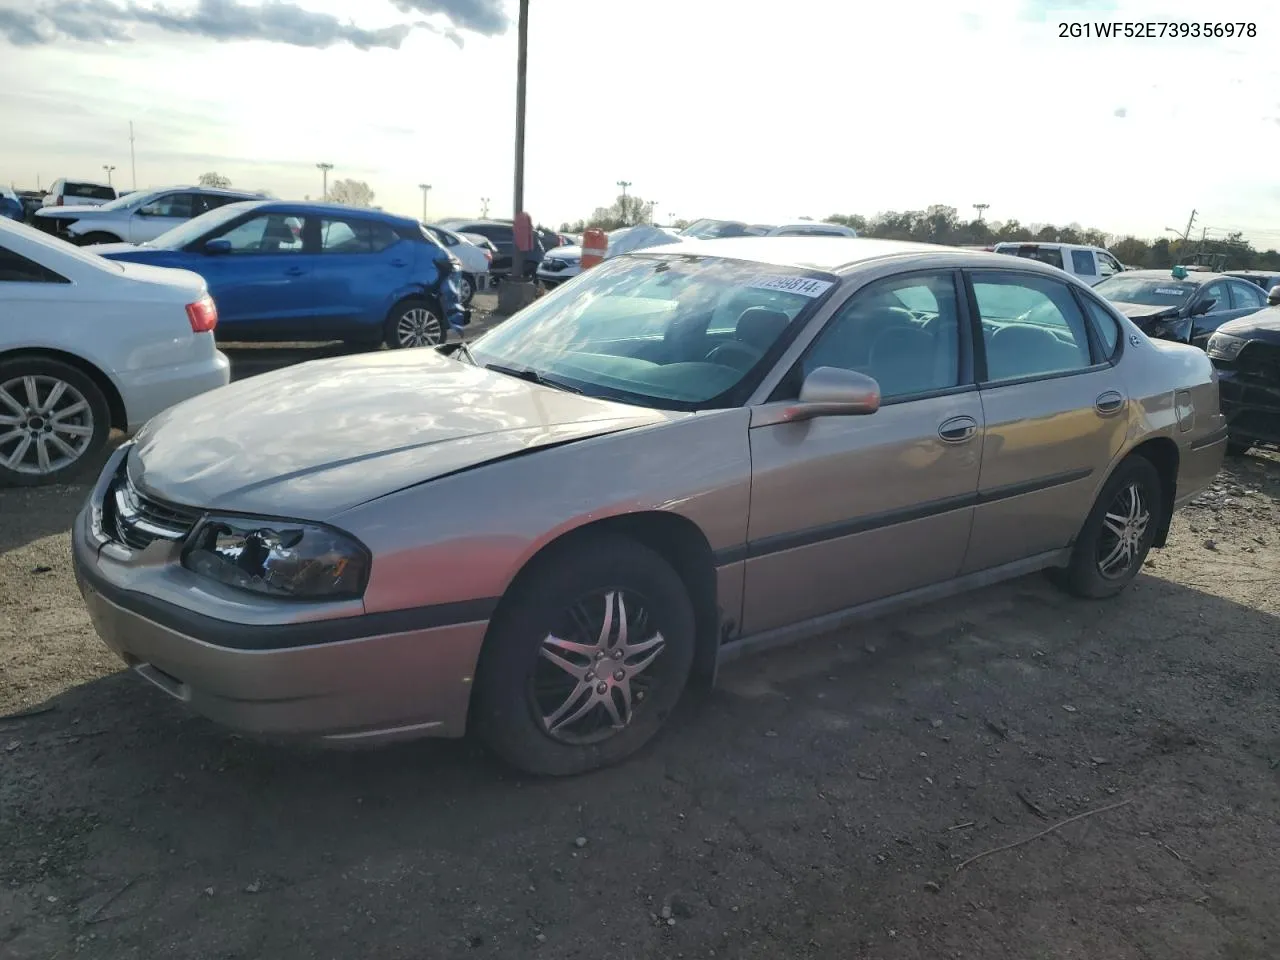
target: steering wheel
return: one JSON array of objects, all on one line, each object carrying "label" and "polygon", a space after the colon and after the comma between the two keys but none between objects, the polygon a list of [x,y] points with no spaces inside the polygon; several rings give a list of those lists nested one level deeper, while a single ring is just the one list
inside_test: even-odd
[{"label": "steering wheel", "polygon": [[751,347],[737,341],[728,341],[713,348],[704,358],[705,362],[746,370],[753,366],[760,358],[762,354]]}]

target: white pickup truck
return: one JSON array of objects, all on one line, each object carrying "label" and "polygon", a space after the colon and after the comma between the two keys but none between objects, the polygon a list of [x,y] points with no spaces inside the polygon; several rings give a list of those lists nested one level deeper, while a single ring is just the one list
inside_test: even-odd
[{"label": "white pickup truck", "polygon": [[1058,267],[1092,286],[1126,269],[1109,251],[1098,247],[1072,244],[1013,241],[997,243],[994,248],[995,252],[1036,260]]}]

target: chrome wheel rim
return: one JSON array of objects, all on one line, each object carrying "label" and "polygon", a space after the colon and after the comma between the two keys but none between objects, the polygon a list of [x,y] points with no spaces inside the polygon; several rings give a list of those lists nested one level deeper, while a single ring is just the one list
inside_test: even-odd
[{"label": "chrome wheel rim", "polygon": [[657,675],[650,669],[666,649],[666,639],[652,624],[646,604],[639,596],[618,589],[594,593],[573,604],[565,613],[560,624],[541,641],[530,690],[534,712],[545,733],[557,741],[575,745],[597,743],[618,734],[632,724],[636,714],[651,697]]},{"label": "chrome wheel rim", "polygon": [[0,384],[0,465],[19,474],[45,476],[67,468],[82,457],[92,441],[95,429],[92,409],[83,394],[72,385],[56,377],[40,375],[25,375]]},{"label": "chrome wheel rim", "polygon": [[398,320],[396,330],[398,343],[403,347],[433,346],[443,341],[443,328],[438,318],[426,307],[413,307],[403,312]]},{"label": "chrome wheel rim", "polygon": [[1098,541],[1097,558],[1097,567],[1100,574],[1107,579],[1120,579],[1129,573],[1138,557],[1151,519],[1148,505],[1140,485],[1136,482],[1131,482],[1118,492],[1103,517],[1101,534]]}]

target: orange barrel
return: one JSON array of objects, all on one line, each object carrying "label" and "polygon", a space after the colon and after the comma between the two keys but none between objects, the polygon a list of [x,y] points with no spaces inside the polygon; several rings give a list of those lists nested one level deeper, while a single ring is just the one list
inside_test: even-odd
[{"label": "orange barrel", "polygon": [[583,236],[582,247],[581,266],[584,270],[599,264],[604,259],[607,252],[607,235],[600,227],[586,229]]}]

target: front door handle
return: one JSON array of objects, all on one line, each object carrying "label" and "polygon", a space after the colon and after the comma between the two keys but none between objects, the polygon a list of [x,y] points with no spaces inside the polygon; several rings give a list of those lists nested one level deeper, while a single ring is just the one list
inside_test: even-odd
[{"label": "front door handle", "polygon": [[284,272],[286,276],[296,277],[304,275],[306,271],[303,267],[293,266],[286,269]]},{"label": "front door handle", "polygon": [[1123,395],[1116,391],[1107,391],[1097,397],[1095,401],[1095,408],[1098,413],[1105,416],[1113,414],[1119,411],[1124,405],[1125,401]]},{"label": "front door handle", "polygon": [[950,443],[961,443],[969,440],[977,433],[977,422],[972,416],[956,416],[945,421],[938,427],[938,435],[944,441]]}]

